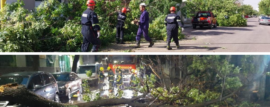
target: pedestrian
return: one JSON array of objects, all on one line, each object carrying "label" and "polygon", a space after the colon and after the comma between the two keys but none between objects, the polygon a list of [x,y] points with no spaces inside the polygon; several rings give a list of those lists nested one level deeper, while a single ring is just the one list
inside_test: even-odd
[{"label": "pedestrian", "polygon": [[116,70],[117,76],[116,80],[116,84],[118,88],[121,87],[122,83],[122,71],[120,66],[118,66]]},{"label": "pedestrian", "polygon": [[176,45],[177,49],[181,48],[180,47],[178,37],[178,31],[179,27],[182,28],[183,31],[183,27],[181,21],[180,16],[179,16],[174,12],[176,12],[176,8],[175,7],[171,7],[170,10],[171,13],[167,15],[166,19],[165,17],[165,21],[167,32],[167,49],[170,50],[172,49],[170,45],[170,44],[172,37]]},{"label": "pedestrian", "polygon": [[104,81],[105,78],[104,73],[104,68],[102,67],[100,67],[100,69],[98,73],[99,73],[99,83],[98,81],[99,85],[99,89],[102,89],[103,91]]},{"label": "pedestrian", "polygon": [[147,47],[151,47],[155,44],[154,43],[151,38],[150,38],[148,34],[149,22],[149,14],[146,9],[146,5],[145,3],[141,3],[140,6],[141,16],[140,14],[140,18],[139,22],[138,20],[136,20],[133,22],[136,23],[138,26],[139,24],[138,32],[137,30],[136,43],[136,48],[140,48],[140,40],[142,33],[144,36],[144,38],[151,44]]},{"label": "pedestrian", "polygon": [[[118,19],[117,17],[118,22],[117,20],[116,31],[117,31],[116,34],[116,41],[118,45],[120,42],[120,44],[124,44],[124,39],[123,41],[124,37],[124,24],[126,19],[126,15],[127,9],[126,8],[122,8],[122,11],[118,13]],[[120,37],[120,41],[119,39]]]},{"label": "pedestrian", "polygon": [[115,78],[115,74],[114,73],[109,66],[108,68],[107,66],[108,75],[109,85],[109,89],[110,91],[108,92],[112,92],[114,88],[113,86]]},{"label": "pedestrian", "polygon": [[98,47],[96,43],[96,41],[97,35],[94,33],[93,28],[93,24],[95,24],[99,23],[97,15],[94,11],[95,7],[95,1],[93,0],[88,0],[86,4],[87,4],[87,8],[83,13],[81,17],[81,20],[82,28],[81,32],[83,36],[83,42],[81,47],[81,51],[84,52],[88,52],[89,50],[89,48],[90,42],[93,46],[91,50],[91,52],[96,52],[98,51]]}]

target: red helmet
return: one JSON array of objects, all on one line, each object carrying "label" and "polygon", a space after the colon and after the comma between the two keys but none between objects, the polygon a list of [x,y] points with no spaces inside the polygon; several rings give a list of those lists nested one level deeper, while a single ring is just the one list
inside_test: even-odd
[{"label": "red helmet", "polygon": [[87,6],[95,6],[95,1],[93,0],[87,0]]},{"label": "red helmet", "polygon": [[176,8],[174,7],[172,7],[171,6],[170,11],[176,11]]},{"label": "red helmet", "polygon": [[126,8],[122,8],[122,13],[126,13],[127,11],[127,9]]}]

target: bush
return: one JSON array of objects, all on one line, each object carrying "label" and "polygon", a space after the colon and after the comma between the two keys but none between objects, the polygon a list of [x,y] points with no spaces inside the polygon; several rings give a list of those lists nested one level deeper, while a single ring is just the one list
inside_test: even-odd
[{"label": "bush", "polygon": [[226,14],[220,14],[217,19],[218,21],[219,26],[247,26],[247,20],[244,18],[243,18],[241,14],[235,14],[231,16],[227,19],[224,17]]}]

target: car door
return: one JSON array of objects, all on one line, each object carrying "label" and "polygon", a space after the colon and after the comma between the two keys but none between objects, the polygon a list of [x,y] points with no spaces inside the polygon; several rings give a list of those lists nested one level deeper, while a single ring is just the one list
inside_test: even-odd
[{"label": "car door", "polygon": [[39,75],[33,75],[28,84],[27,88],[32,91],[36,94],[45,98],[47,97],[45,97],[44,86],[43,81],[41,77],[41,75],[37,74]]},{"label": "car door", "polygon": [[54,97],[57,91],[57,85],[55,85],[54,81],[51,80],[53,79],[49,79],[53,77],[51,77],[47,74],[42,74],[44,81],[44,87],[45,85],[44,91],[46,95],[45,95],[47,99],[52,100],[54,100]]}]

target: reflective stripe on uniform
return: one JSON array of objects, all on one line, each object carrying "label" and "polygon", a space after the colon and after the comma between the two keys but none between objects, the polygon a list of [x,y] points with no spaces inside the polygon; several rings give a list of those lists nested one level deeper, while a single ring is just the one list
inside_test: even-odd
[{"label": "reflective stripe on uniform", "polygon": [[82,14],[82,17],[87,17],[89,15],[85,14]]},{"label": "reflective stripe on uniform", "polygon": [[176,21],[180,21],[182,20],[178,20]]},{"label": "reflective stripe on uniform", "polygon": [[173,16],[171,17],[167,17],[167,19],[174,19],[176,17]]}]

